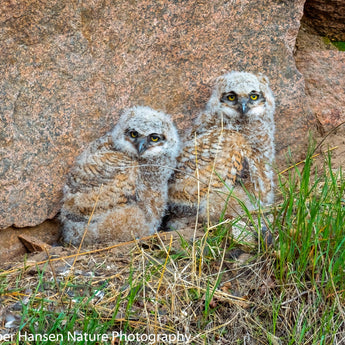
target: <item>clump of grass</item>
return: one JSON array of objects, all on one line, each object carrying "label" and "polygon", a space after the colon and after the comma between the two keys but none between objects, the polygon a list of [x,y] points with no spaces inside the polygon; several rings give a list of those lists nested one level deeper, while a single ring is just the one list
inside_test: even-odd
[{"label": "clump of grass", "polygon": [[[261,211],[254,216],[247,210],[243,211],[247,220],[246,231],[259,229],[262,218],[272,220],[264,222],[275,239],[273,245],[248,246],[244,241],[232,239],[231,230],[240,220],[227,221],[222,216],[218,225],[203,230],[193,243],[190,234],[170,233],[128,245],[120,254],[108,248],[79,256],[71,267],[64,260],[50,261],[35,268],[26,263],[23,268],[0,273],[0,299],[4,308],[2,325],[7,324],[5,313],[18,315],[18,324],[11,330],[0,326],[0,333],[13,332],[15,339],[6,344],[25,344],[17,332],[35,334],[61,334],[64,339],[61,344],[85,344],[84,340],[68,340],[68,333],[80,332],[92,335],[117,333],[146,335],[146,340],[111,339],[102,343],[127,344],[164,344],[170,341],[157,339],[158,334],[174,335],[179,333],[189,336],[178,344],[299,344],[303,345],[341,343],[345,337],[345,316],[343,307],[345,299],[345,277],[343,264],[345,259],[344,225],[345,221],[345,182],[342,170],[332,171],[330,155],[322,169],[314,168],[311,149],[302,167],[297,166],[280,175],[277,189],[278,201],[264,216]],[[34,344],[56,344],[56,341],[42,340]],[[102,344],[101,340],[89,340],[86,344]]]},{"label": "clump of grass", "polygon": [[345,259],[345,240],[344,233],[345,209],[344,198],[345,182],[341,168],[335,172],[331,169],[331,160],[330,155],[322,172],[318,172],[316,168],[312,172],[312,161],[310,153],[306,159],[302,173],[296,168],[286,179],[280,176],[280,189],[283,199],[278,212],[274,226],[279,232],[279,254],[277,262],[277,271],[281,280],[288,280],[289,275],[293,275],[295,279],[303,284],[306,280],[327,294],[333,292],[335,287],[344,298],[343,264]]},{"label": "clump of grass", "polygon": [[287,177],[279,176],[279,189],[282,194],[282,201],[277,210],[274,226],[279,235],[277,243],[277,255],[275,271],[276,276],[284,287],[290,285],[296,290],[296,297],[280,302],[282,307],[290,304],[296,311],[290,313],[284,312],[284,317],[288,318],[293,325],[290,336],[284,338],[288,344],[302,344],[307,343],[307,338],[313,344],[327,344],[339,339],[339,333],[343,338],[345,315],[342,305],[345,297],[345,275],[344,271],[345,249],[345,182],[342,170],[332,171],[330,154],[320,172],[313,166],[312,153],[310,149],[301,171],[296,167],[288,173]]}]

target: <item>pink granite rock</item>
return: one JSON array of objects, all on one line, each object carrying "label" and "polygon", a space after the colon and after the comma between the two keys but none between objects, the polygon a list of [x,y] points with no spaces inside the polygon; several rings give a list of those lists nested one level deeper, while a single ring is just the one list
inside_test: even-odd
[{"label": "pink granite rock", "polygon": [[289,144],[295,149],[305,142],[306,132],[312,125],[313,119],[306,105],[303,77],[296,69],[292,53],[305,0],[276,1],[272,0],[257,2],[245,0],[184,1],[161,0],[157,1],[100,0],[63,2],[56,0],[5,0],[0,3],[0,72],[1,115],[0,130],[0,228],[32,226],[56,215],[60,206],[61,192],[65,177],[75,158],[87,143],[103,134],[114,125],[122,109],[137,104],[145,104],[172,114],[180,128],[186,128],[208,99],[212,80],[224,71],[243,70],[265,73],[270,79],[277,102],[277,148],[278,162],[282,160]]},{"label": "pink granite rock", "polygon": [[306,91],[308,102],[314,114],[323,126],[325,131],[328,131],[334,127],[345,121],[345,81],[344,77],[345,73],[345,52],[334,50],[327,50],[323,51],[304,51],[296,55],[296,64],[299,70],[303,75],[305,79]]},{"label": "pink granite rock", "polygon": [[308,24],[313,26],[321,35],[329,37],[331,39],[338,41],[345,41],[345,4],[344,0],[307,0],[305,6],[305,18]]},{"label": "pink granite rock", "polygon": [[30,236],[31,238],[35,238],[49,245],[57,244],[60,236],[60,226],[58,222],[54,220],[47,220],[41,224],[32,228],[31,227],[18,229],[10,227],[4,230],[0,231],[0,256],[1,260],[0,265],[4,264],[7,261],[13,259],[20,259],[27,251],[24,245],[22,240],[20,240],[19,236]]}]

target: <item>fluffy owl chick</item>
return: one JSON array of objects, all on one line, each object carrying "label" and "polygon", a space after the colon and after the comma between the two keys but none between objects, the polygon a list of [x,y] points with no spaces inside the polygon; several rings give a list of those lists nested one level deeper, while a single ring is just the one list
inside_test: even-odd
[{"label": "fluffy owl chick", "polygon": [[273,174],[272,165],[274,158],[274,121],[273,117],[275,106],[273,95],[266,77],[244,72],[231,72],[217,78],[214,89],[205,109],[198,117],[195,122],[192,133],[189,138],[184,138],[186,144],[178,160],[178,172],[171,181],[169,187],[169,193],[170,203],[175,214],[195,214],[199,203],[199,215],[203,221],[209,218],[216,222],[224,210],[226,217],[232,217],[244,212],[237,199],[241,200],[250,211],[258,206],[248,195],[246,191],[255,195],[262,205],[273,203]]},{"label": "fluffy owl chick", "polygon": [[65,242],[75,245],[80,244],[85,230],[84,244],[111,241],[126,241],[152,234],[156,231],[159,226],[166,207],[168,192],[168,181],[175,167],[180,145],[177,131],[168,115],[150,108],[137,106],[129,109],[124,112],[113,129],[105,135],[91,143],[77,159],[75,165],[71,171],[64,189],[63,204],[60,216],[63,227],[62,235]]}]

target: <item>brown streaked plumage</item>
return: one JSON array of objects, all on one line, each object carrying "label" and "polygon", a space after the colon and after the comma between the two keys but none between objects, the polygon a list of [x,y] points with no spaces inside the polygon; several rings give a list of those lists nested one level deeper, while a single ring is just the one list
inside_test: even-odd
[{"label": "brown streaked plumage", "polygon": [[274,97],[269,87],[267,78],[243,72],[230,72],[218,78],[205,110],[198,116],[190,136],[184,138],[184,148],[178,159],[177,167],[178,171],[171,180],[169,186],[169,202],[173,215],[178,221],[172,220],[171,224],[180,226],[182,217],[186,216],[189,223],[199,210],[199,216],[202,221],[210,219],[213,223],[218,221],[223,211],[226,218],[232,218],[244,212],[238,201],[239,198],[250,211],[259,206],[248,193],[256,197],[262,206],[273,202],[273,172],[272,165],[274,158]]},{"label": "brown streaked plumage", "polygon": [[[84,244],[114,241],[126,241],[152,234],[157,230],[165,211],[167,200],[167,182],[176,164],[176,158],[179,152],[179,140],[176,129],[168,116],[164,113],[155,111],[147,107],[134,107],[124,112],[117,124],[109,133],[91,143],[77,159],[75,165],[71,171],[64,189],[63,205],[59,216],[64,227],[62,232],[64,241],[75,245],[79,245],[86,229]],[[89,225],[87,225],[95,206],[95,209]]]}]

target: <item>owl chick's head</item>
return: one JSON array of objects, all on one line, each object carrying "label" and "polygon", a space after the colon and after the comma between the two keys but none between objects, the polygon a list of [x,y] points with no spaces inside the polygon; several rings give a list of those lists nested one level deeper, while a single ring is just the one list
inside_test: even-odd
[{"label": "owl chick's head", "polygon": [[120,151],[124,152],[137,159],[150,160],[157,160],[158,157],[166,161],[173,160],[178,156],[180,149],[180,142],[178,133],[170,117],[166,114],[162,112],[154,110],[149,107],[143,106],[138,106],[126,109],[119,119],[111,134],[115,148]]},{"label": "owl chick's head", "polygon": [[269,87],[269,82],[267,77],[261,75],[257,76],[251,73],[232,71],[217,78],[212,94],[207,104],[207,113],[213,117],[217,117],[217,121],[222,120],[224,125],[237,125],[244,122],[248,122],[262,118],[273,117],[274,109],[274,98],[271,90]]}]

